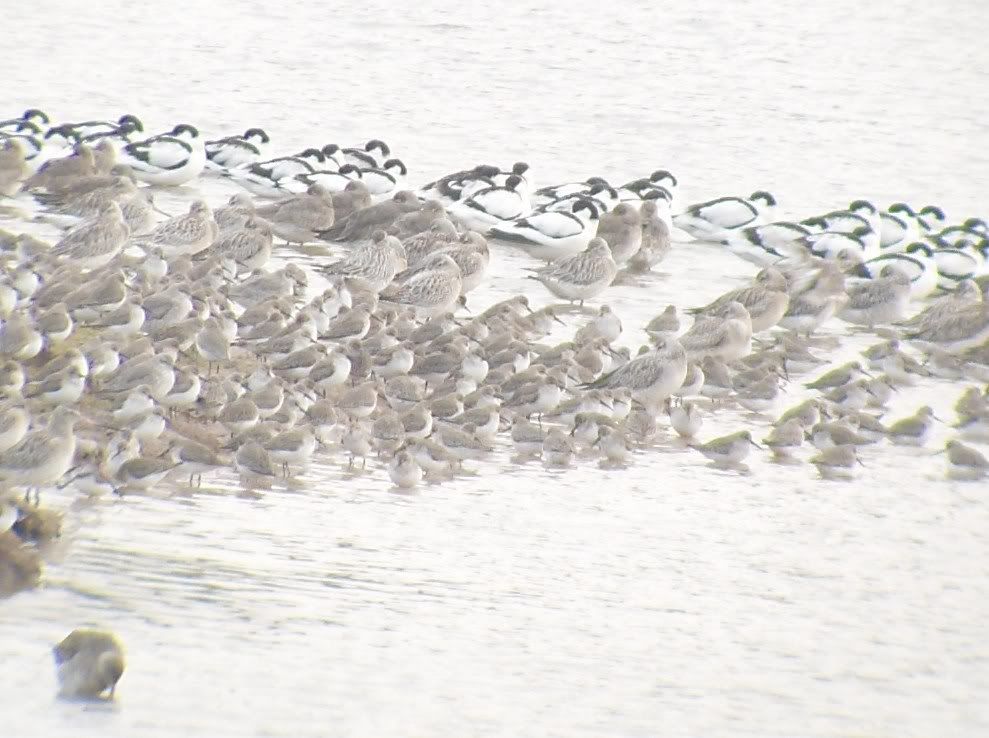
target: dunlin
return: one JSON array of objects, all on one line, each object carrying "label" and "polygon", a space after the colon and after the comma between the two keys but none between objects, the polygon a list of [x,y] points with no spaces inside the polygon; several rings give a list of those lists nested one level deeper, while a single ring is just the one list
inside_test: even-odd
[{"label": "dunlin", "polygon": [[701,444],[694,444],[693,447],[717,465],[729,466],[738,465],[747,457],[752,446],[760,448],[754,441],[749,430],[736,432]]}]

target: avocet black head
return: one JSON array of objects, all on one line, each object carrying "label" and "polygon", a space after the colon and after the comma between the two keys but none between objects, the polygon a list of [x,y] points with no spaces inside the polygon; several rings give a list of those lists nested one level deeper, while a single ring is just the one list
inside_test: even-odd
[{"label": "avocet black head", "polygon": [[308,148],[296,155],[297,158],[308,159],[314,159],[319,162],[324,162],[325,158],[323,152],[314,148]]},{"label": "avocet black head", "polygon": [[353,175],[359,178],[361,175],[360,168],[353,164],[349,163],[340,167],[339,173],[346,176]]},{"label": "avocet black head", "polygon": [[118,124],[122,127],[127,127],[133,131],[144,132],[144,127],[142,121],[137,116],[130,114],[124,114],[118,118]]},{"label": "avocet black head", "polygon": [[407,169],[403,162],[400,159],[394,158],[386,161],[382,168],[387,171],[394,169],[396,169],[401,176],[407,175]]},{"label": "avocet black head", "polygon": [[473,174],[478,177],[484,177],[488,178],[496,176],[500,173],[500,169],[492,165],[482,164],[474,167],[472,171]]},{"label": "avocet black head", "polygon": [[581,198],[576,201],[572,207],[572,212],[576,214],[584,210],[588,211],[588,216],[591,220],[595,220],[599,218],[599,212],[593,201],[587,198]]},{"label": "avocet black head", "polygon": [[39,109],[26,109],[21,117],[25,120],[31,120],[36,119],[40,120],[42,124],[47,125],[50,123],[50,119],[48,115]]},{"label": "avocet black head", "polygon": [[606,182],[602,181],[594,183],[587,193],[592,196],[598,195],[602,193],[607,193],[609,196],[617,198],[617,191]]},{"label": "avocet black head", "polygon": [[944,221],[946,217],[944,212],[939,206],[928,205],[921,208],[918,214],[920,216],[928,216],[940,221]]},{"label": "avocet black head", "polygon": [[514,190],[522,183],[522,178],[517,175],[513,174],[507,178],[505,182],[505,186],[507,189]]},{"label": "avocet black head", "polygon": [[178,137],[182,136],[184,134],[194,139],[199,137],[199,130],[194,126],[190,124],[181,123],[172,128],[171,135]]},{"label": "avocet black head", "polygon": [[585,184],[590,185],[602,185],[609,186],[607,181],[602,177],[597,176],[593,176],[585,180]]},{"label": "avocet black head", "polygon": [[986,233],[989,229],[985,220],[977,217],[971,217],[962,222],[962,227],[968,230],[975,231],[981,233]]},{"label": "avocet black head", "polygon": [[672,194],[664,187],[660,186],[656,186],[648,190],[642,198],[644,200],[658,200],[662,199],[668,203],[672,202]]},{"label": "avocet black head", "polygon": [[861,211],[865,211],[873,215],[877,214],[877,209],[873,204],[865,200],[856,200],[850,203],[849,208],[850,212],[858,213]]},{"label": "avocet black head", "polygon": [[529,169],[529,165],[525,162],[516,162],[513,166],[511,170],[513,174],[518,175],[524,175]]},{"label": "avocet black head", "polygon": [[753,201],[763,202],[767,206],[777,206],[777,201],[768,191],[756,191],[750,195],[749,199]]},{"label": "avocet black head", "polygon": [[74,130],[72,126],[67,124],[65,125],[55,126],[51,128],[44,134],[44,138],[49,139],[59,135],[66,139],[70,139],[76,142],[80,140],[79,134]]},{"label": "avocet black head", "polygon": [[324,156],[328,158],[333,157],[336,153],[340,151],[340,147],[336,144],[333,143],[322,146],[322,152]]},{"label": "avocet black head", "polygon": [[891,204],[887,209],[887,212],[892,214],[900,212],[910,216],[915,216],[917,215],[908,204],[901,202]]},{"label": "avocet black head", "polygon": [[386,157],[390,156],[391,150],[385,142],[377,139],[372,139],[367,142],[364,148],[368,152],[378,151],[382,157]]},{"label": "avocet black head", "polygon": [[922,253],[928,257],[933,257],[933,250],[929,245],[921,242],[914,242],[907,246],[904,252],[908,254]]},{"label": "avocet black head", "polygon": [[262,143],[265,144],[269,143],[270,139],[267,133],[263,129],[257,128],[250,128],[243,134],[243,139],[249,141],[256,138]]},{"label": "avocet black head", "polygon": [[651,174],[649,178],[653,183],[670,182],[674,187],[678,186],[678,180],[672,173],[664,169],[658,169]]},{"label": "avocet black head", "polygon": [[19,122],[15,130],[15,133],[25,133],[28,135],[41,135],[41,128],[30,119],[25,119]]},{"label": "avocet black head", "polygon": [[122,120],[117,130],[125,135],[126,135],[144,130],[137,127],[141,125],[140,121],[126,120]]}]

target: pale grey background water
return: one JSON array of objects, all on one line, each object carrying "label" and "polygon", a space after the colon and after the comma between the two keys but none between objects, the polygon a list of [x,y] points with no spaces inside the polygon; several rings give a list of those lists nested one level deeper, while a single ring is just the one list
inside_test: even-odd
[{"label": "pale grey background water", "polygon": [[[223,476],[195,495],[73,503],[70,494],[47,499],[69,509],[69,530],[41,590],[1,602],[4,736],[461,736],[465,735],[978,736],[989,734],[989,654],[983,629],[989,610],[989,519],[984,486],[945,483],[942,458],[883,446],[863,454],[867,466],[852,485],[818,481],[809,466],[774,467],[755,457],[750,476],[716,471],[668,440],[624,470],[600,469],[592,462],[561,472],[511,464],[506,450],[454,482],[398,496],[381,470],[350,476],[338,456],[327,456],[291,485],[248,496]],[[0,102],[4,117],[34,105],[68,120],[135,112],[154,129],[189,120],[216,134],[262,124],[288,152],[303,145],[385,138],[410,165],[414,182],[481,161],[528,160],[543,183],[602,174],[622,181],[664,165],[681,175],[687,200],[770,188],[793,213],[832,209],[856,197],[938,204],[957,217],[986,212],[988,54],[983,39],[989,8],[981,2],[779,3],[608,4],[580,2],[497,8],[431,1],[399,8],[390,3],[106,2],[87,5],[51,0],[7,7],[0,36],[8,53]],[[734,285],[752,269],[716,250],[683,246],[651,277],[606,292],[637,346],[637,328],[669,302],[692,306]],[[129,647],[129,667],[112,708],[57,702],[48,648],[83,623],[112,627]],[[490,286],[470,299],[479,306],[525,286],[515,276],[526,257],[498,249]],[[930,383],[896,397],[894,418],[929,400],[945,416],[962,386]],[[762,431],[763,422],[726,410],[701,435],[748,425]],[[844,336],[836,361],[870,342]],[[230,192],[207,184],[205,193],[216,203]]]}]

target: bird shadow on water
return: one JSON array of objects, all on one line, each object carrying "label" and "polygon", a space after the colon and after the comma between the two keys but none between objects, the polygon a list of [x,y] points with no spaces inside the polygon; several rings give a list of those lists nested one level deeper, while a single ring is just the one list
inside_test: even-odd
[{"label": "bird shadow on water", "polygon": [[632,466],[632,462],[625,462],[613,461],[606,459],[602,459],[597,462],[597,468],[606,472],[616,472],[626,470]]},{"label": "bird shadow on water", "polygon": [[598,313],[591,305],[582,305],[575,303],[560,302],[556,303],[551,306],[554,312],[558,315],[562,314],[569,315],[581,315],[592,316]]},{"label": "bird shadow on water", "polygon": [[738,476],[736,475],[748,476],[752,475],[752,471],[750,467],[744,463],[732,464],[728,464],[713,462],[708,462],[705,467],[726,476]]},{"label": "bird shadow on water", "polygon": [[611,286],[617,286],[640,287],[657,283],[673,276],[671,273],[653,270],[638,272],[624,270],[619,272]]},{"label": "bird shadow on water", "polygon": [[116,714],[120,712],[122,707],[119,701],[114,697],[91,697],[69,696],[58,694],[55,699],[57,704],[79,708],[88,713],[105,714]]},{"label": "bird shadow on water", "polygon": [[782,466],[799,467],[804,463],[800,459],[793,456],[779,455],[775,455],[767,461],[767,462],[775,465]]}]

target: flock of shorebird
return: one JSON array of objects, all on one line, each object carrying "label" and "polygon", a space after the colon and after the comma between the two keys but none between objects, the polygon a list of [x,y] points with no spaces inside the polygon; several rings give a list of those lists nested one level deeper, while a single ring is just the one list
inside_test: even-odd
[{"label": "flock of shorebird", "polygon": [[[941,209],[897,203],[882,211],[866,201],[797,222],[782,220],[768,191],[679,207],[677,178],[665,169],[616,187],[601,177],[537,188],[527,164],[474,166],[409,190],[406,165],[380,139],[352,148],[324,145],[286,156],[264,157],[270,136],[260,128],[208,142],[192,124],[149,137],[137,116],[55,125],[43,111],[30,110],[0,127],[0,259],[0,483],[0,592],[32,586],[41,574],[32,543],[58,533],[57,516],[37,505],[40,489],[56,485],[90,495],[151,489],[168,477],[199,484],[205,474],[231,466],[248,481],[294,475],[316,454],[343,452],[349,468],[373,454],[399,488],[449,476],[508,441],[520,457],[560,466],[591,457],[619,466],[657,441],[663,424],[719,466],[740,465],[758,441],[748,429],[705,442],[696,439],[706,416],[725,406],[738,406],[773,425],[763,441],[778,461],[792,460],[805,443],[816,448],[809,460],[825,476],[851,476],[861,447],[883,441],[924,445],[936,419],[928,406],[890,424],[881,419],[892,392],[926,377],[949,383],[989,381],[989,226],[978,217],[949,225]],[[635,352],[619,345],[623,321],[606,303],[591,311],[563,344],[542,343],[574,310],[560,305],[533,310],[524,294],[467,312],[466,295],[483,283],[491,255],[489,239],[512,243],[535,259],[530,277],[559,299],[580,304],[603,295],[623,270],[649,271],[678,243],[706,241],[760,267],[752,282],[694,310],[691,326],[671,304],[644,327],[652,343]],[[989,464],[974,444],[989,444],[989,391],[970,383],[958,399],[955,431],[944,449],[950,475],[981,479]],[[857,361],[830,368],[813,334],[832,319],[877,332],[878,341]],[[192,200],[185,214],[159,212],[153,194],[212,176],[242,189],[223,204]],[[281,244],[332,244],[307,272],[285,248],[279,269],[268,263]],[[814,395],[781,413],[785,384],[800,377]],[[94,658],[110,689],[123,667],[102,648]],[[48,241],[37,238],[39,223],[65,229]],[[309,278],[315,270],[327,288],[310,295]]]}]

